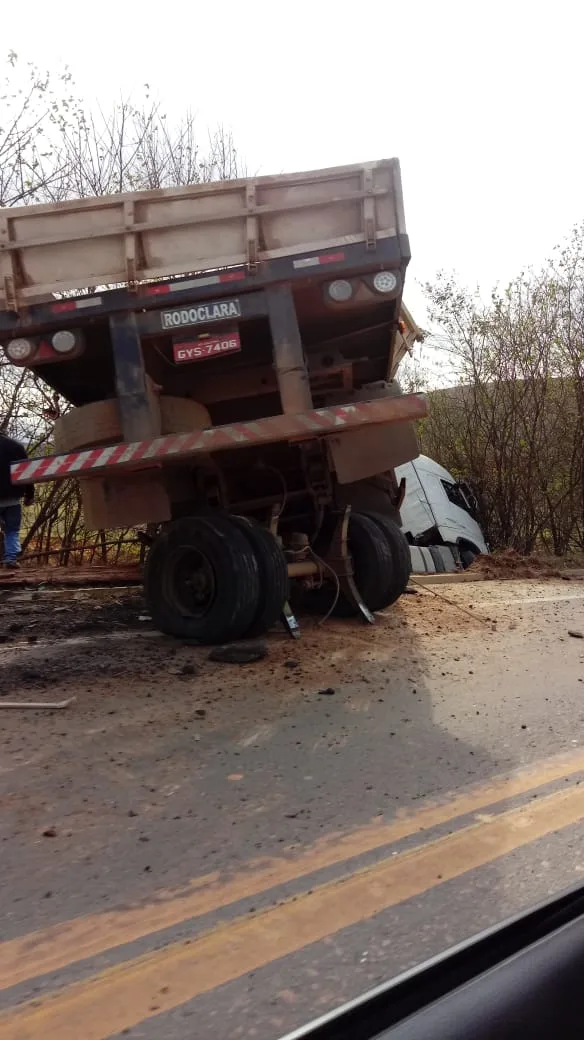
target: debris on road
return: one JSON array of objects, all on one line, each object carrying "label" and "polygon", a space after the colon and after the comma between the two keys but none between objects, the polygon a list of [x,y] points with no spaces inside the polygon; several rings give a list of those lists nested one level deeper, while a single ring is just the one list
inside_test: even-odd
[{"label": "debris on road", "polygon": [[334,688],[330,687],[326,688],[324,688],[317,691],[318,695],[325,695],[330,696],[335,694],[336,692]]},{"label": "debris on road", "polygon": [[[474,619],[478,615],[471,615],[469,610],[464,606],[448,598],[443,594],[428,586],[420,586],[420,589],[432,595],[439,600],[441,600],[450,607],[451,607],[466,614]],[[484,617],[481,620],[487,623],[494,622],[491,628],[492,631],[496,631],[496,620]],[[474,605],[470,604],[469,605],[472,609]]]},{"label": "debris on road", "polygon": [[523,556],[515,550],[511,549],[487,555],[479,554],[467,569],[466,573],[480,575],[491,580],[511,578],[521,579],[560,578],[561,572],[558,566],[557,558],[548,558],[537,555]]},{"label": "debris on road", "polygon": [[253,663],[261,660],[267,656],[268,650],[267,643],[262,641],[258,642],[248,642],[228,644],[214,647],[208,655],[208,659],[215,662],[240,664]]},{"label": "debris on road", "polygon": [[189,677],[196,676],[199,671],[198,667],[192,662],[187,662],[178,666],[169,668],[169,674],[181,677]]},{"label": "debris on road", "polygon": [[[60,638],[103,633],[132,629],[144,631],[144,621],[140,622],[140,617],[143,613],[143,597],[140,589],[96,589],[83,592],[71,590],[47,590],[41,593],[19,592],[12,596],[5,595],[0,597],[0,642],[9,642],[6,636],[20,632],[53,642],[57,629]],[[54,616],[58,615],[58,625]],[[66,602],[62,601],[65,594]]]},{"label": "debris on road", "polygon": [[584,633],[580,630],[568,630],[568,635],[574,638],[583,639],[584,639]]},{"label": "debris on road", "polygon": [[76,701],[74,696],[64,700],[56,702],[42,702],[8,701],[0,700],[0,708],[11,709],[30,709],[34,710],[43,709],[56,709],[58,710],[66,708]]},{"label": "debris on road", "polygon": [[49,566],[41,566],[35,567],[27,564],[15,573],[0,573],[0,590],[30,587],[75,587],[81,585],[109,586],[118,585],[140,585],[142,580],[142,567],[138,564],[121,564],[106,566],[96,564],[85,566],[72,565],[67,567]]}]

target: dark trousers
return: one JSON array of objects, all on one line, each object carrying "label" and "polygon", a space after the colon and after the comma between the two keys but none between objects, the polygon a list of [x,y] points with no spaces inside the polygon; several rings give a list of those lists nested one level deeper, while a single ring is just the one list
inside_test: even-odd
[{"label": "dark trousers", "polygon": [[0,522],[4,530],[4,564],[10,564],[15,563],[21,550],[20,541],[20,530],[22,515],[22,508],[20,504],[7,505],[3,506],[0,502]]}]

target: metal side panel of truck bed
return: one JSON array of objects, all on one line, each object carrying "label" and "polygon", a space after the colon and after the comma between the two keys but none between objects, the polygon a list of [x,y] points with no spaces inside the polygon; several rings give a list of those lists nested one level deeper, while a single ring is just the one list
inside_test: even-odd
[{"label": "metal side panel of truck bed", "polygon": [[140,282],[245,264],[250,271],[263,261],[291,255],[299,267],[312,265],[316,258],[302,256],[313,251],[331,251],[357,243],[373,250],[378,240],[406,236],[399,161],[390,159],[311,172],[201,184],[0,210],[0,310],[17,311],[52,294],[91,286],[134,285]]}]

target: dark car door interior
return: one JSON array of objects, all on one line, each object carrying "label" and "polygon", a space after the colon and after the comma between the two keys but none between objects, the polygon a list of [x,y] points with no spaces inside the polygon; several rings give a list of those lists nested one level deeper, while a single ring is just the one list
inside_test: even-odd
[{"label": "dark car door interior", "polygon": [[542,1040],[547,1037],[568,1040],[584,1037],[584,885],[486,932],[390,982],[290,1036],[288,1040],[468,1040]]}]

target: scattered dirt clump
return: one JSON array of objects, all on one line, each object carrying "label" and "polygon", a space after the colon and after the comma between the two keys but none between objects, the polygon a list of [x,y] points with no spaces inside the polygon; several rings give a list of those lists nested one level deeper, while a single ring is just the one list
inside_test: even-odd
[{"label": "scattered dirt clump", "polygon": [[510,549],[488,555],[478,555],[468,569],[469,573],[479,574],[486,579],[497,580],[513,578],[518,579],[560,578],[562,574],[557,561],[552,558],[535,555],[522,555],[514,550]]}]

